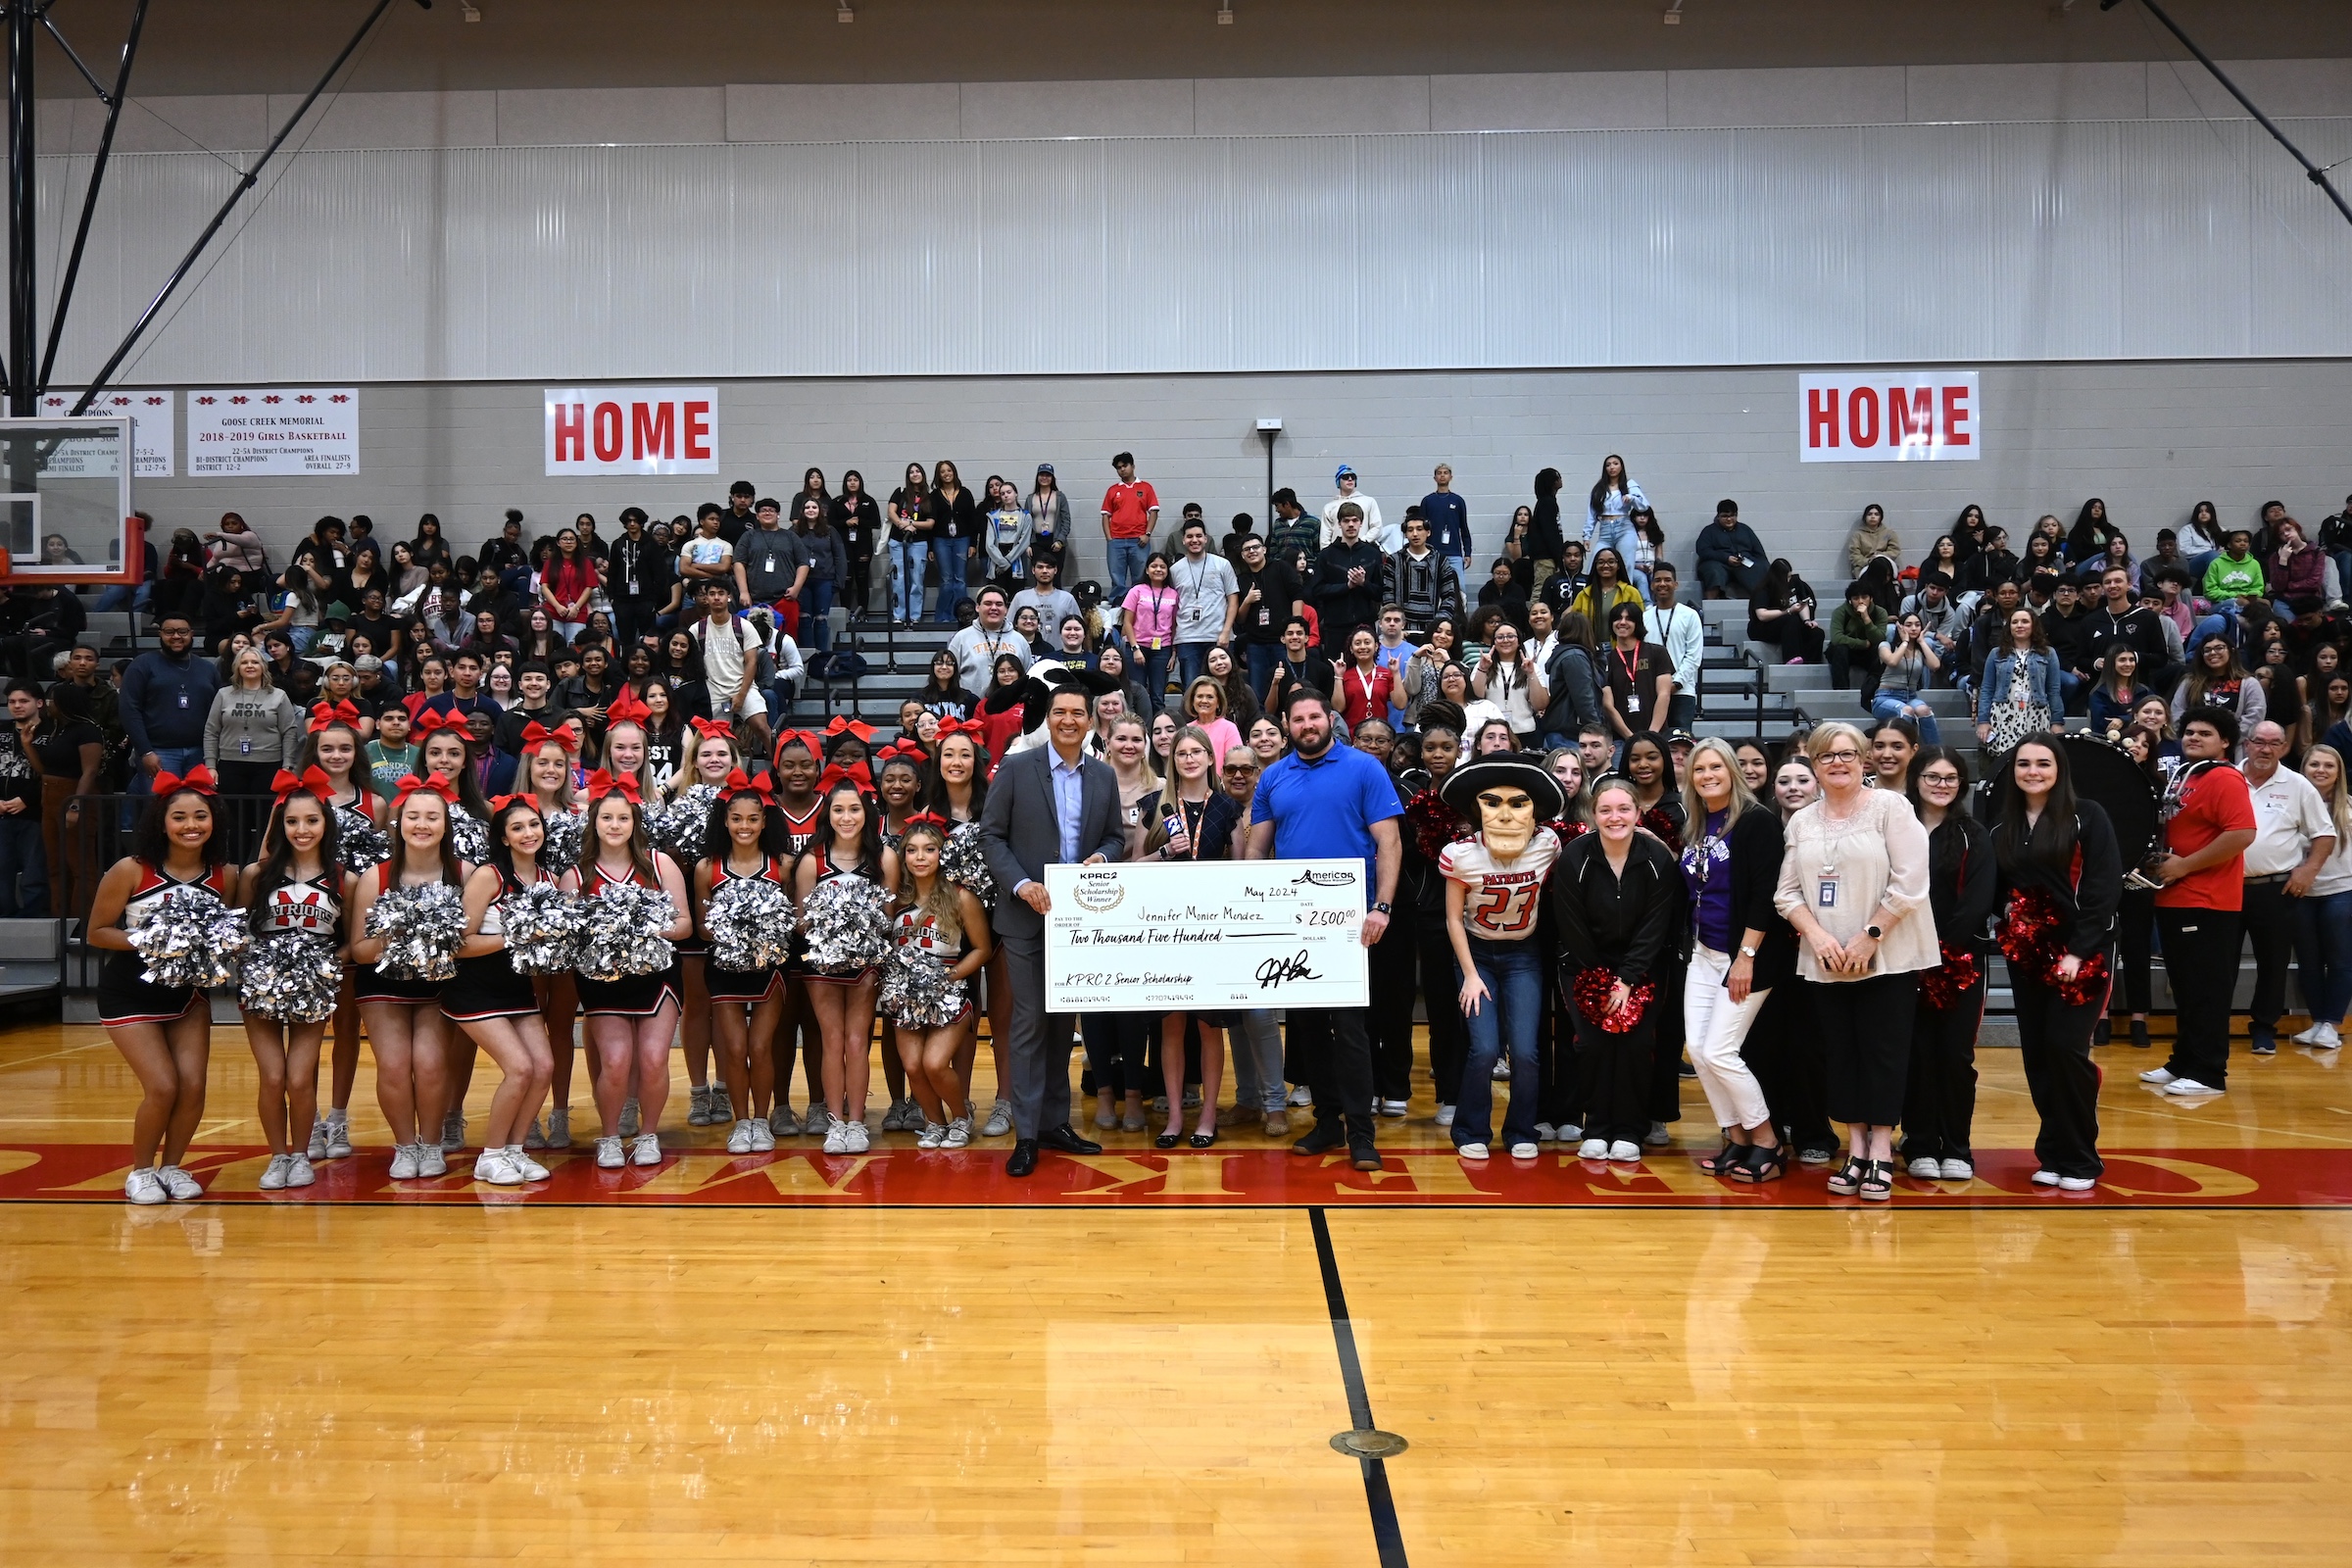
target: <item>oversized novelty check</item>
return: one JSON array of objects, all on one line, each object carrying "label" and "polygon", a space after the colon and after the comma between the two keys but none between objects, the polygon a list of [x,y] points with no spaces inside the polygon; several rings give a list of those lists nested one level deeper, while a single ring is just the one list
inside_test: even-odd
[{"label": "oversized novelty check", "polygon": [[1049,1012],[1364,1006],[1368,1000],[1367,954],[1359,939],[1367,902],[1363,861],[1348,858],[1238,862],[1048,865],[1045,878],[1052,907],[1046,918],[1045,961]]}]

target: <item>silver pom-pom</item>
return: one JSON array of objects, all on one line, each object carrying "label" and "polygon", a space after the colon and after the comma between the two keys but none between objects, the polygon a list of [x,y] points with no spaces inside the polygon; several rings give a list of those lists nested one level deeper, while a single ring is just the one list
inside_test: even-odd
[{"label": "silver pom-pom", "polygon": [[461,808],[453,808],[451,812],[451,839],[453,848],[460,858],[469,864],[478,865],[486,862],[488,855],[487,825]]},{"label": "silver pom-pom", "polygon": [[891,923],[885,906],[885,895],[877,885],[859,876],[850,875],[819,883],[802,905],[800,927],[806,939],[808,965],[819,974],[853,976],[879,962],[889,944]]},{"label": "silver pom-pom", "polygon": [[719,885],[709,901],[705,921],[710,939],[710,963],[719,968],[736,971],[752,971],[786,962],[791,955],[795,913],[791,898],[780,885],[764,877],[731,877]]},{"label": "silver pom-pom", "polygon": [[337,806],[336,809],[337,825],[337,860],[344,870],[356,876],[385,861],[389,858],[390,844],[388,836],[370,820],[365,812],[348,806]]},{"label": "silver pom-pom", "polygon": [[543,815],[545,839],[536,858],[537,864],[551,875],[559,875],[577,867],[584,841],[584,818],[577,812],[554,810]]},{"label": "silver pom-pom", "polygon": [[314,932],[297,930],[269,934],[252,942],[241,964],[239,1003],[246,1012],[287,1023],[320,1023],[331,1017],[336,1009],[344,970],[334,942]]},{"label": "silver pom-pom", "polygon": [[580,900],[551,882],[540,882],[507,894],[497,904],[506,951],[515,973],[526,975],[567,973],[574,967],[587,925],[588,912]]},{"label": "silver pom-pom", "polygon": [[945,1027],[961,1016],[967,1004],[967,983],[948,978],[948,967],[937,956],[910,943],[895,947],[887,957],[877,1000],[879,1010],[908,1028],[933,1029]]},{"label": "silver pom-pom", "polygon": [[438,882],[413,887],[397,887],[385,890],[369,908],[365,934],[384,942],[376,966],[378,973],[388,978],[433,983],[446,982],[457,974],[456,951],[464,940],[466,924],[463,897],[457,889]]},{"label": "silver pom-pom", "polygon": [[993,910],[997,901],[997,889],[981,846],[978,822],[967,822],[955,827],[943,846],[940,860],[940,875],[950,883],[970,891],[986,909]]},{"label": "silver pom-pom", "polygon": [[244,913],[229,911],[210,888],[197,884],[173,886],[160,900],[143,907],[125,931],[133,950],[145,961],[144,982],[158,986],[206,988],[232,983],[237,978],[238,960],[249,942],[250,930]]},{"label": "silver pom-pom", "polygon": [[705,783],[692,786],[670,803],[647,813],[647,829],[652,842],[681,863],[689,865],[701,858],[710,813],[718,793],[716,785]]},{"label": "silver pom-pom", "polygon": [[575,964],[578,975],[601,982],[662,971],[674,960],[674,946],[663,934],[678,915],[668,893],[632,882],[607,883],[586,906],[585,930]]}]

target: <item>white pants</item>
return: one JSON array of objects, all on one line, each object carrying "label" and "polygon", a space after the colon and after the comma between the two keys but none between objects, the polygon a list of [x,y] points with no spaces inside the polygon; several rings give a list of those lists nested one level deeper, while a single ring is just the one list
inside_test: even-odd
[{"label": "white pants", "polygon": [[1686,1043],[1694,1070],[1718,1127],[1753,1128],[1764,1123],[1771,1117],[1762,1091],[1740,1054],[1744,1038],[1768,993],[1752,989],[1744,1003],[1733,1004],[1725,985],[1732,956],[1695,942],[1686,978],[1685,1004]]}]

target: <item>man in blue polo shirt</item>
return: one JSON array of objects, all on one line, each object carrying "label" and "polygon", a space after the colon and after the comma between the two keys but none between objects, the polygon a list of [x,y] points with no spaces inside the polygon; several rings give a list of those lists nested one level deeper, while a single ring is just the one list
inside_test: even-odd
[{"label": "man in blue polo shirt", "polygon": [[[1369,950],[1387,929],[1400,862],[1399,807],[1396,788],[1377,760],[1351,747],[1336,746],[1328,699],[1310,686],[1292,687],[1283,710],[1293,750],[1265,770],[1254,798],[1248,853],[1250,858],[1360,858],[1374,895],[1363,923],[1360,941]],[[1311,1040],[1322,1047],[1306,1053],[1305,1074],[1314,1092],[1315,1124],[1293,1148],[1293,1153],[1316,1156],[1346,1144],[1357,1170],[1381,1168],[1374,1138],[1373,1076],[1365,1008],[1291,1009],[1287,1017],[1294,1049]]]}]

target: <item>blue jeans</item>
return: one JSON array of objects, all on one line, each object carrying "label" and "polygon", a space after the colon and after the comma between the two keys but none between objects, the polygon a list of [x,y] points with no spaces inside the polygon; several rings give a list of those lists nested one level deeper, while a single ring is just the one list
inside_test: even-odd
[{"label": "blue jeans", "polygon": [[1882,723],[1893,717],[1907,717],[1917,725],[1923,745],[1940,746],[1938,722],[1933,711],[1928,710],[1920,693],[1883,686],[1874,695],[1871,708],[1875,720]]},{"label": "blue jeans", "polygon": [[964,595],[969,540],[959,538],[936,539],[932,545],[940,565],[940,580],[934,619],[938,624],[951,625],[955,623],[956,604]]},{"label": "blue jeans", "polygon": [[1181,686],[1189,689],[1192,681],[1204,674],[1208,653],[1216,644],[1212,642],[1181,642],[1175,646]]},{"label": "blue jeans", "polygon": [[1109,538],[1106,542],[1111,590],[1108,602],[1112,605],[1122,604],[1130,587],[1143,580],[1149,550],[1148,540]]},{"label": "blue jeans", "polygon": [[1148,726],[1152,715],[1164,709],[1166,685],[1173,648],[1164,647],[1156,649],[1141,649],[1136,652],[1141,664],[1144,705],[1143,714]]},{"label": "blue jeans", "polygon": [[1279,644],[1249,644],[1245,646],[1248,677],[1251,693],[1258,702],[1263,703],[1271,676],[1280,662],[1283,651]]},{"label": "blue jeans", "polygon": [[2352,890],[2325,896],[2308,896],[2297,902],[2296,961],[2305,1004],[2315,1023],[2340,1024],[2352,1003]]},{"label": "blue jeans", "polygon": [[122,584],[112,585],[103,592],[94,607],[101,612],[111,612],[128,609],[147,610],[151,599],[152,582],[142,582],[134,588]]},{"label": "blue jeans", "polygon": [[35,809],[23,813],[0,816],[0,918],[42,917],[49,914],[47,873],[36,796],[34,802]]},{"label": "blue jeans", "polygon": [[2217,634],[2226,635],[2233,645],[2240,641],[2239,625],[2240,602],[2234,599],[2219,602],[2211,612],[2196,622],[2187,641],[2185,651],[2193,664],[2196,647],[2208,637]]},{"label": "blue jeans", "polygon": [[[127,832],[134,826],[137,816],[145,808],[146,798],[152,795],[153,777],[140,766],[142,759],[135,754],[131,759],[130,782],[122,808],[122,828]],[[161,769],[184,776],[191,767],[203,760],[202,746],[185,747],[157,747],[154,752]]]},{"label": "blue jeans", "polygon": [[921,539],[903,541],[893,539],[889,547],[891,599],[894,618],[912,621],[922,619],[925,569],[929,554],[929,542]]},{"label": "blue jeans", "polygon": [[1476,969],[1489,994],[1475,1013],[1464,1015],[1469,1041],[1451,1134],[1454,1145],[1492,1144],[1492,1070],[1507,1040],[1511,1062],[1510,1086],[1503,1125],[1502,1144],[1534,1143],[1539,1094],[1537,1036],[1544,1000],[1543,967],[1535,940],[1489,942],[1472,936],[1468,943]]},{"label": "blue jeans", "polygon": [[804,649],[814,652],[823,652],[829,647],[830,631],[829,613],[833,606],[837,583],[830,579],[808,581],[804,587],[800,601],[802,610],[800,642]]}]

